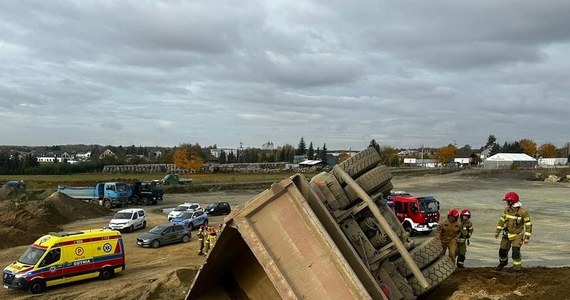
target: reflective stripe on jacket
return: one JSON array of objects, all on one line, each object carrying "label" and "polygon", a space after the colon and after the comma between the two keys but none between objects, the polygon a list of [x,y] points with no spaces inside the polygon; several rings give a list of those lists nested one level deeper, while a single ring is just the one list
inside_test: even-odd
[{"label": "reflective stripe on jacket", "polygon": [[520,234],[524,234],[524,238],[529,238],[532,233],[532,225],[530,217],[527,211],[519,206],[518,208],[507,207],[504,211],[500,218],[496,230],[496,234],[505,229],[509,239],[513,239]]}]

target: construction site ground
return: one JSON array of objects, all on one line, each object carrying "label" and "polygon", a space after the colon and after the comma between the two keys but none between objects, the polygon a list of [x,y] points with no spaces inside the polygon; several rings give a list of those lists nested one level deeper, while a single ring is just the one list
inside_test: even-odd
[{"label": "construction site ground", "polygon": [[[570,299],[570,250],[567,246],[570,241],[569,203],[570,195],[570,183],[551,183],[510,178],[483,178],[455,173],[451,174],[392,179],[394,190],[403,190],[418,195],[432,195],[440,200],[443,216],[450,207],[467,208],[472,211],[475,230],[468,249],[465,269],[458,270],[449,278],[421,299]],[[170,245],[155,249],[141,248],[136,245],[136,237],[144,231],[139,230],[132,233],[123,233],[127,269],[109,281],[92,280],[50,288],[44,294],[35,296],[26,291],[0,289],[0,299],[184,299],[195,273],[205,258],[197,255],[198,242],[193,231],[191,242]],[[508,267],[501,272],[495,271],[499,241],[493,237],[498,218],[505,207],[501,200],[504,193],[512,190],[518,192],[524,207],[528,210],[531,216],[534,230],[531,242],[522,248],[524,272],[516,276]],[[234,208],[262,191],[260,190],[240,190],[191,194],[167,194],[164,201],[157,206],[147,206],[148,228],[167,221],[163,208],[170,208],[184,202],[197,202],[203,205],[213,202],[228,201]],[[107,226],[113,211],[100,213],[96,218],[87,215],[84,219],[58,225],[64,230],[78,230]],[[28,246],[6,247],[0,250],[0,266],[4,267],[19,257]],[[14,227],[2,228],[8,221],[8,214],[0,215],[0,232],[4,233]],[[223,221],[223,216],[210,217],[210,224],[217,225]],[[51,230],[56,227],[47,227],[46,223],[37,221],[37,225]],[[427,236],[414,236],[419,242]]]}]

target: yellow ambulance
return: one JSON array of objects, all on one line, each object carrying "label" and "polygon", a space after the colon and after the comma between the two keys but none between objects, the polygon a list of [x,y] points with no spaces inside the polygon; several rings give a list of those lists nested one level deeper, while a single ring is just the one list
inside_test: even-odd
[{"label": "yellow ambulance", "polygon": [[125,269],[124,247],[122,237],[119,231],[107,229],[94,229],[71,232],[52,232],[41,237],[25,251],[19,259],[4,269],[3,274],[3,288],[22,289],[28,289],[35,294],[43,292],[47,287],[85,279],[98,277],[104,280],[111,278],[115,274]]}]

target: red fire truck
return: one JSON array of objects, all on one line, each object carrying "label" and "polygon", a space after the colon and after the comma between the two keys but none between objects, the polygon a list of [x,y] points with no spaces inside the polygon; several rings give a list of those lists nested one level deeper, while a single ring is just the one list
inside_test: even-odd
[{"label": "red fire truck", "polygon": [[425,233],[429,233],[437,228],[440,217],[439,211],[440,207],[439,202],[433,196],[421,196],[423,197],[414,196],[406,192],[400,192],[392,192],[387,200],[388,205],[393,209],[397,218],[401,221],[404,228],[412,235],[419,232]]}]

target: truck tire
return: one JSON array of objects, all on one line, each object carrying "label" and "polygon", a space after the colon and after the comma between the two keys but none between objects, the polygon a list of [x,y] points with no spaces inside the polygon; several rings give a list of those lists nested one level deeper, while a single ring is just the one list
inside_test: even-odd
[{"label": "truck tire", "polygon": [[413,290],[415,295],[418,296],[434,288],[440,283],[447,278],[454,272],[456,268],[455,263],[448,255],[444,255],[434,262],[434,263],[423,270],[422,271],[427,280],[429,285],[427,289],[422,289],[415,277],[410,278],[408,281]]},{"label": "truck tire", "polygon": [[148,198],[147,197],[143,197],[142,199],[142,203],[144,206],[148,206],[150,203]]},{"label": "truck tire", "polygon": [[[443,248],[440,241],[432,237],[420,244],[410,251],[410,254],[420,270],[424,268],[439,258],[443,252]],[[412,275],[412,272],[401,257],[393,261],[393,262],[399,272],[405,277]]]},{"label": "truck tire", "polygon": [[334,176],[329,173],[323,172],[312,177],[311,182],[316,184],[322,192],[325,197],[327,203],[332,210],[344,209],[346,207],[350,204],[347,197],[342,188],[340,184]]},{"label": "truck tire", "polygon": [[[380,189],[389,184],[393,176],[388,168],[384,165],[380,165],[359,177],[354,180],[368,195],[373,194]],[[358,197],[354,190],[347,185],[344,190],[350,202],[356,201]]]},{"label": "truck tire", "polygon": [[112,204],[110,200],[104,200],[103,203],[103,207],[110,209],[112,206]]},{"label": "truck tire", "polygon": [[[363,174],[369,170],[375,167],[380,163],[381,159],[379,154],[374,147],[368,147],[368,148],[358,153],[338,165],[349,175],[353,178],[355,178]],[[332,172],[342,186],[346,183],[333,171]]]},{"label": "truck tire", "polygon": [[38,294],[44,292],[46,288],[46,283],[41,279],[36,279],[32,281],[29,286],[29,289],[32,294]]}]

